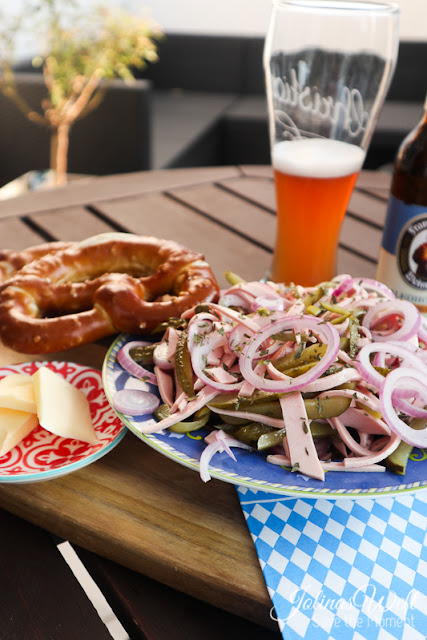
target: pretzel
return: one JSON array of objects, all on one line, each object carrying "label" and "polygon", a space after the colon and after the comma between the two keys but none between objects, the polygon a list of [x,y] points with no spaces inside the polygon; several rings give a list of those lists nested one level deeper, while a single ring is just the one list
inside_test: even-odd
[{"label": "pretzel", "polygon": [[210,268],[201,255],[191,251],[174,242],[147,236],[113,233],[94,237],[65,249],[48,254],[25,266],[7,281],[0,293],[0,335],[5,345],[22,353],[37,354],[58,352],[105,337],[118,332],[147,333],[169,318],[179,316],[185,310],[201,302],[215,300],[218,295],[218,286]]},{"label": "pretzel", "polygon": [[57,242],[43,243],[22,251],[6,250],[0,251],[0,285],[7,281],[17,271],[27,264],[53,251],[62,250],[70,247],[72,243],[59,241]]}]

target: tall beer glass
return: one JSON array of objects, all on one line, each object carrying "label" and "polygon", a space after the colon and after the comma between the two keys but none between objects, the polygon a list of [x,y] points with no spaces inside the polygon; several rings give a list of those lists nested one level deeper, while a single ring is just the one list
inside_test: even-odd
[{"label": "tall beer glass", "polygon": [[341,224],[393,74],[398,52],[398,8],[396,4],[348,0],[274,0],[264,48],[264,64],[268,108],[272,164],[274,171],[277,207],[277,225],[276,242],[270,278],[277,282],[294,283],[309,286],[331,279],[335,275],[337,250]]}]

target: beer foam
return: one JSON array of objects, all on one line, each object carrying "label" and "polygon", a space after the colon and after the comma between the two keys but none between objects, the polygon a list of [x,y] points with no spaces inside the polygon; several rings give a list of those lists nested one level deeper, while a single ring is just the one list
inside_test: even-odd
[{"label": "beer foam", "polygon": [[272,153],[272,162],[274,169],[286,174],[304,177],[325,178],[330,178],[346,176],[360,171],[366,154],[359,146],[331,139],[317,138],[307,138],[290,141],[283,141],[274,145]]}]

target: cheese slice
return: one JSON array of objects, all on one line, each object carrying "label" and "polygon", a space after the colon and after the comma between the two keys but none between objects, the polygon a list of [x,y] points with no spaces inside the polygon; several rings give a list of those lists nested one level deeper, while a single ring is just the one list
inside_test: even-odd
[{"label": "cheese slice", "polygon": [[0,380],[0,407],[33,413],[37,413],[37,409],[33,385],[32,376],[24,374],[15,374],[11,373]]},{"label": "cheese slice", "polygon": [[81,440],[93,444],[97,443],[98,439],[93,426],[89,405],[86,396],[78,389],[47,367],[41,367],[32,376],[37,408],[37,415],[41,426],[47,430],[61,437]]},{"label": "cheese slice", "polygon": [[38,426],[38,420],[36,414],[5,408],[0,408],[0,457],[6,454],[22,440],[27,437],[32,430]]}]

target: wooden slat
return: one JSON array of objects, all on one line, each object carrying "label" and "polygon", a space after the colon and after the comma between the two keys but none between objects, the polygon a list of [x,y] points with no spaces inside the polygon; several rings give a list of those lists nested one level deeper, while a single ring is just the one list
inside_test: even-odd
[{"label": "wooden slat", "polygon": [[240,165],[240,169],[243,174],[247,176],[253,177],[266,178],[273,178],[273,171],[271,165]]},{"label": "wooden slat", "polygon": [[359,176],[356,184],[356,188],[365,189],[373,188],[376,189],[382,189],[387,191],[390,189],[391,181],[391,174],[375,170],[363,170]]},{"label": "wooden slat", "polygon": [[375,264],[339,246],[337,261],[337,274],[347,273],[355,277],[362,277],[375,278],[376,268]]},{"label": "wooden slat", "polygon": [[92,638],[102,640],[112,640],[109,632],[57,549],[52,539],[46,532],[3,511],[0,511],[0,614],[1,625],[0,637],[6,640],[75,640],[79,638]]},{"label": "wooden slat", "polygon": [[204,214],[213,218],[222,224],[249,238],[272,249],[274,243],[276,222],[275,217],[243,199],[219,189],[212,185],[201,185],[199,186],[169,190],[169,192],[181,202],[188,204]]},{"label": "wooden slat", "polygon": [[17,219],[7,220],[0,220],[0,249],[11,249],[20,251],[28,247],[45,241],[46,240],[18,218]]},{"label": "wooden slat", "polygon": [[225,181],[221,181],[220,185],[229,190],[244,197],[253,202],[275,213],[276,209],[276,205],[273,179],[254,177],[243,177]]},{"label": "wooden slat", "polygon": [[72,241],[79,241],[93,235],[110,231],[112,230],[110,225],[91,213],[85,207],[71,207],[28,216],[28,218],[40,228],[44,230],[57,240],[62,239]]},{"label": "wooden slat", "polygon": [[62,187],[33,192],[0,203],[0,218],[22,215],[32,214],[49,210],[89,204],[102,201],[118,199],[124,197],[192,184],[216,181],[240,175],[240,171],[234,167],[216,167],[212,168],[181,169],[131,173],[111,176],[105,176],[78,181]]},{"label": "wooden slat", "polygon": [[200,251],[210,264],[221,287],[226,285],[224,274],[227,269],[231,270],[250,280],[258,279],[264,275],[271,262],[271,255],[262,248],[252,245],[244,239],[206,217],[200,215],[192,209],[161,194],[150,194],[142,197],[130,198],[118,202],[100,203],[98,207],[102,214],[118,222],[130,232],[141,234],[152,234],[163,238],[175,240],[194,250]]},{"label": "wooden slat", "polygon": [[390,190],[388,189],[383,189],[367,188],[362,190],[364,191],[364,192],[377,198],[381,200],[388,201],[390,194]]},{"label": "wooden slat", "polygon": [[364,223],[347,215],[343,222],[340,237],[340,244],[352,248],[363,256],[376,262],[378,258],[382,236],[382,232],[376,228],[368,226]]},{"label": "wooden slat", "polygon": [[384,225],[386,212],[386,202],[359,191],[355,191],[352,196],[347,210],[349,214],[357,217],[375,226],[379,229],[382,229]]}]

